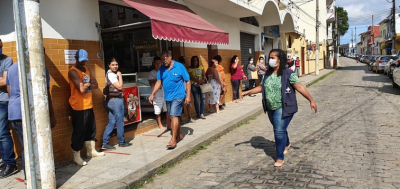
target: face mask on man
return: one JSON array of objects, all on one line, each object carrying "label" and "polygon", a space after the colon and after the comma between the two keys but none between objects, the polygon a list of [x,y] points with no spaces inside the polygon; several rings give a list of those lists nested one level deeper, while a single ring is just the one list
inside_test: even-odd
[{"label": "face mask on man", "polygon": [[251,64],[254,62],[252,60],[248,62]]},{"label": "face mask on man", "polygon": [[277,60],[275,59],[269,59],[269,66],[273,68],[277,67]]},{"label": "face mask on man", "polygon": [[265,61],[263,60],[258,61],[261,63],[262,63]]}]

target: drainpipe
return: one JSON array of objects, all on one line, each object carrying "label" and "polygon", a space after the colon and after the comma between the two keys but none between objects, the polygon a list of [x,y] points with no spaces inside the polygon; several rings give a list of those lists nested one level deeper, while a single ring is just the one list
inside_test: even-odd
[{"label": "drainpipe", "polygon": [[40,10],[40,4],[39,0],[13,0],[14,10],[14,15],[17,37],[19,76],[20,84],[22,117],[24,141],[25,165],[27,181],[27,187],[32,189],[41,188],[56,189],[55,171],[50,121],[49,118],[48,99],[45,71],[45,63],[42,34]]}]

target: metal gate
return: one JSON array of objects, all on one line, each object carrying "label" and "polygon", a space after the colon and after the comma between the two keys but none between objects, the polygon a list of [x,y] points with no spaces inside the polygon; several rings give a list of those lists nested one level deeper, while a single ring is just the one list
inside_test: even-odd
[{"label": "metal gate", "polygon": [[[241,56],[240,54],[241,62],[242,66],[243,64],[244,73],[247,74],[247,69],[248,59],[249,57],[253,57],[255,60],[255,36],[250,34],[240,32],[240,42]],[[242,85],[242,90],[244,90],[248,88],[248,81],[243,80]]]}]

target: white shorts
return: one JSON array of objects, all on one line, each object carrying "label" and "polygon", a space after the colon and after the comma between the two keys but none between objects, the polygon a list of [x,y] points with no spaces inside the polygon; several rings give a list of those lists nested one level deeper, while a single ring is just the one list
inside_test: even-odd
[{"label": "white shorts", "polygon": [[154,113],[157,115],[161,114],[161,112],[166,112],[166,104],[163,98],[159,98],[161,99],[154,99],[153,102],[154,109]]}]

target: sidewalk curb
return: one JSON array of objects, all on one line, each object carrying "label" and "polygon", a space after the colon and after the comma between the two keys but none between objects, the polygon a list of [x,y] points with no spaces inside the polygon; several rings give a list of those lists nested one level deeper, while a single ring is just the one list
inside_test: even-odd
[{"label": "sidewalk curb", "polygon": [[[159,159],[151,163],[121,179],[100,186],[96,186],[96,188],[103,189],[115,188],[116,189],[130,189],[134,187],[138,187],[143,182],[157,174],[160,169],[171,166],[184,159],[186,155],[197,149],[201,146],[209,143],[213,141],[217,138],[231,131],[237,127],[239,123],[244,122],[251,119],[252,117],[260,115],[264,113],[261,105],[245,115],[242,115],[231,121],[219,127],[212,132],[200,137],[178,149],[174,149],[174,153],[170,153]],[[311,86],[310,84],[318,80],[324,76],[329,75],[335,72],[335,71],[340,68],[336,67],[329,72],[323,75],[321,75],[317,78],[305,84],[305,86]]]},{"label": "sidewalk curb", "polygon": [[178,162],[185,158],[185,156],[189,154],[201,146],[205,144],[209,143],[213,141],[217,138],[231,131],[238,126],[238,123],[244,122],[251,119],[252,117],[257,116],[263,113],[262,105],[259,107],[244,115],[242,115],[216,129],[212,132],[200,137],[178,149],[174,149],[174,153],[170,153],[163,157],[153,162],[123,178],[116,181],[111,182],[95,188],[106,189],[112,188],[119,189],[129,189],[136,186],[157,174],[158,170],[173,165]]}]

